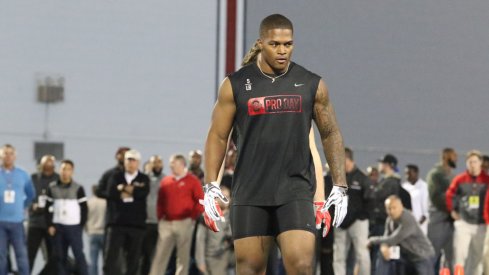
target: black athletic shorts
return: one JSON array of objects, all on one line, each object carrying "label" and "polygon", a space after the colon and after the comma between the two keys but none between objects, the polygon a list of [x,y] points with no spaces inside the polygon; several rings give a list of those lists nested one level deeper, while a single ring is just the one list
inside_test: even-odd
[{"label": "black athletic shorts", "polygon": [[237,239],[254,236],[277,236],[281,233],[290,230],[304,230],[316,234],[315,221],[315,214],[313,202],[304,200],[296,200],[283,205],[275,206],[232,205],[230,214],[232,234],[234,239]]}]

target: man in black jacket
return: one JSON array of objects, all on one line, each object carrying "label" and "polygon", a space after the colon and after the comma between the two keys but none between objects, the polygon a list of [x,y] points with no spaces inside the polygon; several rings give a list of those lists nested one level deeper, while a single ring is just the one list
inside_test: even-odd
[{"label": "man in black jacket", "polygon": [[124,170],[124,156],[127,151],[131,149],[127,147],[119,147],[116,153],[115,157],[117,161],[117,162],[116,166],[111,168],[104,172],[104,173],[99,181],[99,182],[97,190],[97,197],[103,198],[107,198],[107,194],[106,192],[108,189],[108,184],[111,177],[114,173],[120,172]]},{"label": "man in black jacket", "polygon": [[[147,214],[146,201],[149,191],[149,177],[138,170],[141,158],[140,152],[134,150],[130,150],[125,153],[124,160],[124,170],[113,173],[109,180],[106,193],[107,195],[107,230],[104,260],[104,274],[118,275],[119,274],[126,274],[131,275],[137,273],[139,256],[140,252],[145,230]],[[121,270],[123,262],[126,264],[125,273]],[[119,255],[125,255],[125,259],[121,263]]]},{"label": "man in black jacket", "polygon": [[349,201],[347,214],[343,222],[340,227],[334,229],[334,273],[337,275],[345,275],[346,271],[347,257],[349,249],[352,243],[355,251],[355,256],[359,269],[359,274],[370,274],[370,257],[367,245],[369,229],[369,225],[366,199],[365,194],[369,188],[370,184],[369,178],[356,166],[353,157],[353,151],[347,147],[345,149],[345,168],[348,187],[347,193],[349,197]]}]

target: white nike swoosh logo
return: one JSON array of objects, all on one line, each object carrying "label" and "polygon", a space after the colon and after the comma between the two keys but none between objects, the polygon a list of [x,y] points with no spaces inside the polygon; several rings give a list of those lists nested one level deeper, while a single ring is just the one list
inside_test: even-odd
[{"label": "white nike swoosh logo", "polygon": [[296,87],[299,87],[305,85],[303,83],[297,84],[299,83],[294,83],[295,88]]}]

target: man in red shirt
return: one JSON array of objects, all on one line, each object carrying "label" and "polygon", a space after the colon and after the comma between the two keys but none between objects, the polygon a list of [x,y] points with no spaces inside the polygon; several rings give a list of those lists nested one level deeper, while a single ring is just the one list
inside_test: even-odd
[{"label": "man in red shirt", "polygon": [[176,246],[177,252],[177,266],[176,275],[184,275],[188,274],[192,235],[195,225],[195,220],[203,213],[203,208],[198,201],[204,197],[203,191],[200,180],[193,175],[187,172],[186,165],[186,161],[183,155],[175,155],[170,158],[170,163],[171,175],[165,177],[161,180],[157,204],[157,213],[159,221],[158,228],[159,236],[156,251],[151,268],[150,274],[155,275],[164,274],[166,270],[168,262],[174,247]]},{"label": "man in red shirt", "polygon": [[482,259],[484,244],[484,240],[486,233],[486,226],[483,215],[487,190],[489,182],[489,176],[481,169],[482,160],[482,156],[479,151],[474,150],[467,152],[466,162],[467,170],[454,178],[446,193],[446,198],[447,208],[455,222],[454,223],[454,265],[460,265],[464,266],[466,274],[474,274],[477,267]]}]

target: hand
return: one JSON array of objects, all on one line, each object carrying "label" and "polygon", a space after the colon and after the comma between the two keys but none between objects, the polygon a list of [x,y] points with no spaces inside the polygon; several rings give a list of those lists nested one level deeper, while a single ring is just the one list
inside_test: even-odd
[{"label": "hand", "polygon": [[332,190],[327,200],[326,199],[326,204],[325,208],[328,209],[331,205],[335,205],[335,212],[333,221],[332,225],[335,227],[339,227],[343,221],[347,213],[348,203],[348,197],[346,193],[347,189],[347,188],[337,186],[333,186]]},{"label": "hand", "polygon": [[[205,211],[204,213],[204,219],[206,226],[210,229],[215,232],[219,232],[220,230],[218,226],[217,225],[216,221],[211,218]],[[217,202],[215,202],[217,210],[222,217],[222,212]],[[201,199],[200,203],[203,204],[203,202]]]},{"label": "hand", "polygon": [[321,229],[321,226],[324,222],[324,227],[322,235],[324,237],[327,235],[331,226],[331,217],[328,211],[325,207],[325,205],[326,205],[324,201],[316,201],[318,202],[314,202],[315,211],[316,223],[316,229]]},{"label": "hand", "polygon": [[54,236],[56,233],[56,228],[54,226],[50,226],[48,229],[48,233],[50,236]]},{"label": "hand", "polygon": [[451,211],[451,217],[455,220],[459,220],[461,218],[458,212],[454,211]]},{"label": "hand", "polygon": [[211,182],[204,187],[204,199],[198,201],[203,205],[205,210],[204,213],[204,219],[206,224],[209,228],[215,232],[220,231],[215,222],[219,220],[221,221],[225,221],[220,207],[215,198],[219,198],[222,202],[227,203],[230,201],[222,194],[221,190],[217,184],[217,182]]},{"label": "hand", "polygon": [[204,265],[197,265],[198,270],[203,274],[206,274],[207,273],[206,266]]},{"label": "hand", "polygon": [[124,188],[124,192],[131,194],[133,194],[134,188],[134,186],[129,184],[127,185],[125,185]]},{"label": "hand", "polygon": [[38,204],[37,203],[33,203],[32,206],[32,210],[35,211],[38,209]]},{"label": "hand", "polygon": [[389,261],[390,259],[390,250],[389,246],[388,246],[384,244],[380,246],[380,250],[382,255],[386,261]]}]

